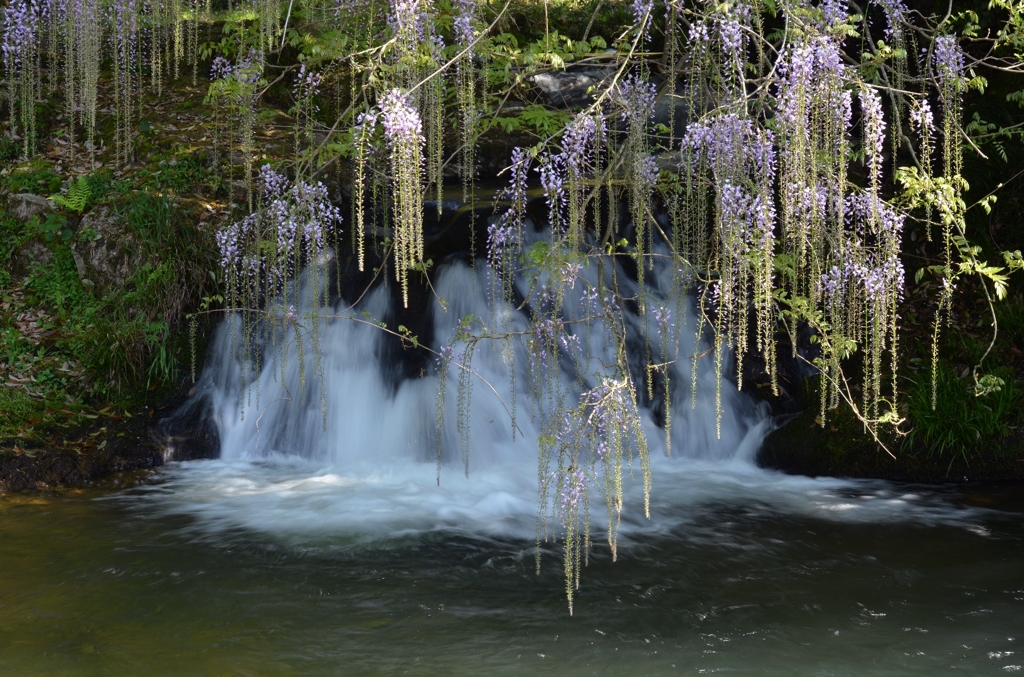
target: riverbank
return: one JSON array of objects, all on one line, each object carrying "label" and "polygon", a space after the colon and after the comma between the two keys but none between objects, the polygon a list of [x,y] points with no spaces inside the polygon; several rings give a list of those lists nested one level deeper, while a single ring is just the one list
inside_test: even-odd
[{"label": "riverbank", "polygon": [[65,426],[52,425],[29,433],[0,439],[0,493],[39,489],[52,489],[83,486],[116,473],[156,467],[164,463],[164,451],[152,435],[153,420],[161,408],[144,405],[133,412],[100,411],[95,413],[80,412],[69,415]]},{"label": "riverbank", "polygon": [[936,484],[974,482],[1001,482],[1024,483],[1024,435],[1017,429],[994,442],[987,453],[941,453],[908,443],[906,439],[892,435],[883,440],[889,452],[864,432],[861,423],[845,410],[835,411],[824,427],[819,424],[816,410],[806,410],[786,421],[767,436],[756,458],[758,466],[779,470],[792,475],[862,479],[882,479],[891,481]]}]

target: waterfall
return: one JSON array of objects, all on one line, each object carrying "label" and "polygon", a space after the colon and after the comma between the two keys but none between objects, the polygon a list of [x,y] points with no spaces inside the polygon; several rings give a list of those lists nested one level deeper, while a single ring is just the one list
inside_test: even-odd
[{"label": "waterfall", "polygon": [[[344,300],[314,309],[306,296],[305,314],[315,310],[322,318],[318,334],[322,373],[318,373],[308,326],[301,344],[293,339],[284,347],[262,346],[266,360],[256,375],[237,350],[238,320],[225,321],[217,333],[198,391],[209,401],[221,437],[221,460],[210,467],[228,470],[219,497],[275,496],[275,504],[304,505],[320,514],[308,527],[341,521],[359,532],[443,529],[489,534],[533,535],[538,507],[538,440],[548,401],[531,390],[530,357],[524,340],[480,341],[472,357],[472,389],[467,408],[468,433],[458,431],[457,365],[449,369],[438,460],[437,426],[439,371],[437,360],[424,361],[416,374],[406,375],[394,363],[398,339],[379,326],[397,316],[391,291],[381,283],[351,308]],[[647,308],[661,308],[662,329],[671,325],[669,341],[649,317],[623,309],[630,352],[642,357],[645,338],[658,361],[675,361],[670,368],[672,437],[670,459],[666,448],[663,398],[659,393],[640,410],[652,460],[655,507],[670,476],[702,465],[756,472],[751,459],[768,427],[767,411],[715,373],[713,352],[696,337],[695,303],[688,296],[670,304],[666,298],[672,272],[664,264],[648,275]],[[442,264],[435,273],[428,315],[432,350],[450,345],[457,356],[466,343],[452,339],[460,319],[471,316],[494,332],[518,334],[529,331],[528,303],[519,308],[495,298],[493,273],[482,260],[472,267],[459,259]],[[547,366],[558,371],[554,382],[568,402],[578,397],[582,388],[593,387],[614,358],[605,323],[587,319],[585,291],[604,273],[606,285],[614,274],[623,296],[636,295],[636,283],[608,258],[600,274],[596,265],[580,270],[576,281],[563,289],[567,332],[587,357],[571,360],[564,354]],[[638,475],[627,485],[623,524],[643,523]],[[556,283],[548,277],[520,277],[515,282],[518,297],[526,298],[540,285]],[[695,400],[691,399],[691,357],[696,350],[708,353],[699,359]],[[721,396],[721,424],[717,422],[716,389]],[[459,446],[468,443],[466,465]],[[633,376],[642,383],[642,365]]]}]

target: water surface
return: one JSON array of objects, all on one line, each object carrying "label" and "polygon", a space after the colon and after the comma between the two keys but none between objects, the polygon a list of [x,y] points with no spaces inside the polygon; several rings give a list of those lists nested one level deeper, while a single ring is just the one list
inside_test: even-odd
[{"label": "water surface", "polygon": [[651,520],[626,520],[619,562],[611,563],[606,547],[596,546],[571,618],[567,611],[557,545],[545,546],[541,575],[534,572],[535,550],[527,506],[511,506],[505,528],[465,527],[440,499],[421,516],[364,527],[347,494],[394,493],[409,480],[350,478],[294,463],[237,464],[203,461],[168,467],[134,488],[0,498],[0,675],[466,675],[741,674],[866,675],[1007,674],[1024,668],[1024,499],[1011,489],[958,490],[789,478],[742,466],[714,468],[679,462],[677,472],[663,470]]}]

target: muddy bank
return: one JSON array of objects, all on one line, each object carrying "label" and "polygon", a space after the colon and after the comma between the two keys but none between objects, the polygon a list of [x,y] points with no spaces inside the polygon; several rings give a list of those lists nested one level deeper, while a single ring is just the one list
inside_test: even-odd
[{"label": "muddy bank", "polygon": [[[82,486],[116,473],[154,468],[167,462],[215,457],[220,449],[215,427],[202,408],[182,407],[189,399],[188,394],[171,393],[154,405],[144,405],[134,412],[95,414],[89,419],[63,428],[35,431],[30,435],[0,438],[0,493],[39,489],[52,489]],[[195,416],[180,416],[181,410],[197,412]]]}]

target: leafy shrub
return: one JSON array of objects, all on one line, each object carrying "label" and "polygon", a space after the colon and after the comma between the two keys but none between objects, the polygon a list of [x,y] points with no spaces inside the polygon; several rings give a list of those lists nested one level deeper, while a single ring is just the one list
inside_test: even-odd
[{"label": "leafy shrub", "polygon": [[47,195],[57,192],[61,185],[61,177],[55,172],[50,164],[43,162],[36,161],[14,169],[4,180],[5,187],[11,193],[32,193],[40,195]]},{"label": "leafy shrub", "polygon": [[192,156],[186,157],[177,157],[165,163],[161,163],[160,171],[154,175],[155,185],[162,190],[169,190],[179,195],[191,192],[200,192],[203,187],[211,186],[215,188],[216,179],[212,173],[204,167],[198,159]]},{"label": "leafy shrub", "polygon": [[957,457],[965,459],[993,448],[993,444],[1010,433],[1009,418],[1018,413],[1021,398],[1011,369],[996,369],[994,374],[1005,382],[999,390],[983,396],[975,396],[973,385],[969,379],[959,377],[949,365],[940,363],[937,373],[937,393],[935,410],[931,406],[932,387],[927,375],[912,384],[909,395],[909,413],[914,426],[906,439],[907,446],[924,447],[930,454],[942,458],[950,456],[950,468]]}]

